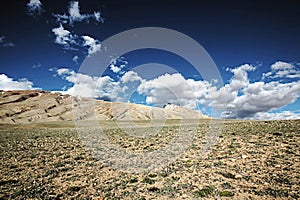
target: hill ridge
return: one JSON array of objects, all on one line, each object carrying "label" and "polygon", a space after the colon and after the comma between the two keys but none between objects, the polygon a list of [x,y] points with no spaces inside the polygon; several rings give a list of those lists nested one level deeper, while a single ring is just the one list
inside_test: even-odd
[{"label": "hill ridge", "polygon": [[[153,107],[137,104],[118,102],[109,102],[102,100],[96,100],[89,98],[82,98],[74,97],[70,95],[57,92],[52,92],[40,90],[18,90],[6,91],[0,90],[0,123],[16,123],[21,124],[35,122],[37,122],[71,121],[81,119],[89,119],[94,112],[98,120],[144,120],[177,119],[194,119],[209,118],[208,116],[204,115],[197,111],[177,106],[173,104],[169,104],[163,108]],[[73,106],[78,107],[75,116],[73,110]],[[93,101],[93,106],[90,105]]]}]

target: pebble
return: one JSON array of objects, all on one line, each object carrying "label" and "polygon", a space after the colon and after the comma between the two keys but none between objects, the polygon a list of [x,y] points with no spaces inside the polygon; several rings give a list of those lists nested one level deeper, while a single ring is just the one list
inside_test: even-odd
[{"label": "pebble", "polygon": [[240,174],[236,174],[235,177],[237,179],[241,179],[242,177],[242,175]]}]

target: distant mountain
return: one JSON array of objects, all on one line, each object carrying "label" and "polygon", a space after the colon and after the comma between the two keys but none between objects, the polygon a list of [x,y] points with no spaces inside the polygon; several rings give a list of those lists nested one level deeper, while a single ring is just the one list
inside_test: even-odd
[{"label": "distant mountain", "polygon": [[93,115],[99,120],[148,120],[171,119],[194,119],[209,118],[208,116],[204,115],[199,112],[171,104],[167,104],[164,108],[159,108],[136,104],[117,102],[109,102],[101,100],[95,100],[87,98],[78,98],[68,95],[64,95],[60,93],[53,93],[45,91],[33,90],[18,90],[16,91],[0,91],[0,123],[16,123],[20,124],[34,122],[69,121],[81,119],[90,119]]}]

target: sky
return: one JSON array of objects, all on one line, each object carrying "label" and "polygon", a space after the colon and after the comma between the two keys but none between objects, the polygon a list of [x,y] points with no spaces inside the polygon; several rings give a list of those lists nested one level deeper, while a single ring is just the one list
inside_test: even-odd
[{"label": "sky", "polygon": [[[293,0],[280,1],[276,0],[228,1],[216,0],[205,1],[181,0],[76,0],[11,0],[0,7],[0,90],[36,89],[68,93],[77,96],[86,96],[104,100],[129,102],[161,107],[168,103],[172,103],[199,111],[212,117],[239,119],[300,119],[300,11],[300,2]],[[143,40],[150,40],[148,47]],[[91,61],[96,66],[92,70]]]}]

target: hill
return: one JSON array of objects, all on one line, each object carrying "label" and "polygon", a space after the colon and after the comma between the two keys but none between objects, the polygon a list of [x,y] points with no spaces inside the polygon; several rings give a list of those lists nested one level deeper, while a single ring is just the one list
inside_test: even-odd
[{"label": "hill", "polygon": [[[109,102],[101,100],[97,100],[86,98],[78,98],[63,94],[37,90],[20,90],[16,91],[0,91],[0,122],[5,123],[17,123],[21,124],[33,122],[43,122],[70,121],[80,119],[87,119],[91,118],[94,112],[98,120],[122,120],[126,121],[131,120],[150,120],[173,119],[194,119],[209,118],[208,116],[204,115],[197,111],[188,109],[171,104],[169,104],[163,108],[152,107],[143,105],[119,102]],[[77,113],[74,117],[73,112],[75,106]]]}]

